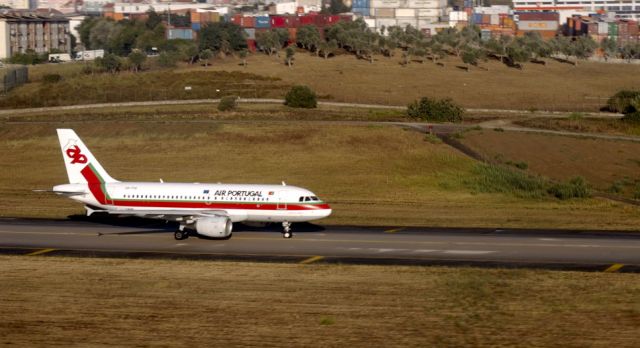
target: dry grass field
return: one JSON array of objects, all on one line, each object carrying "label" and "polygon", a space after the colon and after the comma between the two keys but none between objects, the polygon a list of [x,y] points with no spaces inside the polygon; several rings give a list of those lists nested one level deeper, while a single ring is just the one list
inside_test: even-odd
[{"label": "dry grass field", "polygon": [[400,225],[568,228],[636,230],[640,223],[637,208],[599,199],[561,201],[551,198],[527,199],[500,193],[474,193],[467,184],[485,178],[475,170],[479,164],[444,144],[431,144],[419,133],[394,127],[358,125],[320,125],[316,123],[245,123],[169,122],[102,121],[96,120],[7,123],[0,125],[0,197],[0,216],[63,218],[72,214],[84,214],[82,206],[67,199],[44,193],[33,193],[31,189],[45,189],[67,181],[55,132],[56,127],[71,127],[77,131],[111,175],[121,180],[158,180],[188,182],[219,182],[279,183],[283,180],[292,185],[307,187],[332,204],[334,214],[320,223],[327,224]]},{"label": "dry grass field", "polygon": [[279,347],[283,346],[423,347],[497,346],[542,347],[637,347],[640,318],[640,276],[635,274],[582,273],[572,272],[422,267],[268,264],[158,260],[81,259],[53,257],[0,256],[0,345],[37,347],[140,346]]},{"label": "dry grass field", "polygon": [[[468,72],[459,69],[460,59],[452,57],[442,60],[444,68],[429,62],[415,62],[405,67],[399,65],[401,57],[386,58],[378,55],[373,64],[346,54],[325,60],[300,49],[296,54],[294,66],[290,68],[285,65],[283,57],[269,57],[263,54],[252,54],[248,59],[248,66],[242,67],[236,58],[216,59],[210,67],[182,64],[176,69],[159,70],[155,68],[139,74],[124,72],[117,74],[83,75],[81,71],[84,63],[64,64],[52,64],[30,67],[30,83],[13,91],[0,101],[0,108],[63,105],[142,100],[214,98],[226,95],[240,95],[244,97],[283,97],[292,84],[310,85],[322,99],[332,101],[397,105],[404,105],[423,96],[443,98],[448,97],[468,108],[480,108],[530,110],[598,111],[610,96],[622,89],[640,89],[640,66],[632,64],[609,64],[581,62],[577,67],[551,60],[546,65],[526,64],[523,70],[509,68],[496,61],[487,61],[480,64],[483,69],[473,68]],[[43,83],[43,75],[52,73],[63,75],[63,81],[56,83]],[[183,89],[188,86],[193,87],[189,92]]]},{"label": "dry grass field", "polygon": [[239,60],[231,59],[216,61],[213,66],[196,70],[240,71],[279,78],[285,83],[310,85],[320,96],[336,101],[400,105],[405,105],[418,98],[425,96],[444,98],[449,97],[469,108],[484,108],[530,110],[579,110],[596,111],[606,103],[606,99],[621,89],[640,89],[640,65],[581,63],[576,67],[550,60],[546,66],[526,64],[523,70],[509,68],[495,60],[480,64],[489,70],[474,68],[468,73],[455,66],[462,65],[459,59],[451,57],[444,60],[445,66],[441,67],[429,62],[413,63],[406,67],[399,65],[401,57],[386,58],[378,55],[373,64],[349,55],[340,55],[325,61],[304,51],[297,51],[293,68],[286,67],[282,58],[269,57],[261,54],[250,55],[247,67],[239,66]]},{"label": "dry grass field", "polygon": [[529,171],[557,180],[566,180],[576,176],[582,176],[597,189],[604,191],[608,190],[615,182],[624,183],[626,193],[631,194],[640,180],[640,143],[634,142],[581,138],[533,133],[511,132],[498,132],[490,130],[467,132],[461,141],[490,160],[502,162],[523,162],[527,163]]},{"label": "dry grass field", "polygon": [[575,119],[529,118],[531,119],[519,120],[515,121],[514,124],[526,127],[564,131],[587,133],[640,136],[640,124],[632,122],[625,121],[621,119],[589,119],[585,118]]},{"label": "dry grass field", "polygon": [[[211,103],[203,104],[139,106],[121,106],[67,110],[52,110],[44,112],[37,109],[33,111],[22,110],[18,113],[7,112],[0,115],[0,121],[9,122],[48,122],[53,120],[57,122],[106,121],[151,122],[216,121],[268,121],[279,122],[302,121],[330,121],[338,125],[342,121],[346,124],[356,121],[413,121],[406,114],[404,110],[355,108],[351,107],[320,106],[316,109],[303,109],[286,107],[282,104],[239,103],[234,110],[224,112],[217,110],[217,104]],[[488,118],[487,117],[467,117],[466,122],[473,123]]]}]

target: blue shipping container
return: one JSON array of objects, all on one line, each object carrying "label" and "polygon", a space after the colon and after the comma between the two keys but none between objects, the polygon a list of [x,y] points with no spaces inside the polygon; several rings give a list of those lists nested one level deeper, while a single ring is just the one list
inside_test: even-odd
[{"label": "blue shipping container", "polygon": [[190,40],[193,39],[193,31],[190,29],[170,29],[169,32],[169,39],[186,39]]},{"label": "blue shipping container", "polygon": [[195,31],[200,31],[201,25],[200,23],[192,23],[192,29]]},{"label": "blue shipping container", "polygon": [[356,7],[352,8],[352,12],[355,14],[360,14],[363,16],[370,16],[371,9],[367,7],[368,8],[354,8]]},{"label": "blue shipping container", "polygon": [[474,13],[473,16],[473,22],[474,24],[478,24],[482,23],[483,19],[483,15],[480,13]]},{"label": "blue shipping container", "polygon": [[352,5],[352,12],[356,13],[355,12],[355,9],[370,8],[370,1],[368,0],[353,0]]},{"label": "blue shipping container", "polygon": [[259,17],[255,17],[255,28],[267,29],[270,28],[271,23],[270,18],[269,16],[257,16]]}]

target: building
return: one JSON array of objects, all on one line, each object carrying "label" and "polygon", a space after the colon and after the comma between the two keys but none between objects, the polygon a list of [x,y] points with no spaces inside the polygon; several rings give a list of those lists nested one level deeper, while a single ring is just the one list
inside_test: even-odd
[{"label": "building", "polygon": [[573,15],[585,15],[598,13],[601,14],[607,14],[615,18],[640,20],[640,0],[541,0],[513,0],[513,6],[515,11],[552,11],[559,12],[560,16],[560,21],[563,22]]},{"label": "building", "polygon": [[0,14],[0,58],[8,58],[17,53],[24,53],[28,50],[32,50],[38,53],[47,53],[54,49],[64,53],[69,53],[71,50],[69,19],[56,13],[48,14],[42,14],[34,12],[13,11]]}]

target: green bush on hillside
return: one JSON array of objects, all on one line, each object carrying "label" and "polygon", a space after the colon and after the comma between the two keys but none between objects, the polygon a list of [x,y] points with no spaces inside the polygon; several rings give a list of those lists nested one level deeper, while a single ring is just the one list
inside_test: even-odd
[{"label": "green bush on hillside", "polygon": [[478,193],[502,193],[511,194],[517,197],[526,198],[541,198],[547,196],[545,181],[539,178],[528,175],[522,172],[513,170],[499,165],[480,164],[475,167],[473,171],[475,175],[474,179],[465,182],[465,186]]},{"label": "green bush on hillside", "polygon": [[292,107],[299,108],[317,108],[317,103],[316,96],[315,92],[306,86],[293,86],[285,96],[285,105]]},{"label": "green bush on hillside", "polygon": [[237,101],[238,97],[236,96],[226,96],[221,98],[217,108],[220,111],[228,111],[233,110],[235,109],[237,105]]},{"label": "green bush on hillside", "polygon": [[623,90],[618,92],[613,96],[608,99],[607,104],[607,109],[612,112],[616,112],[625,114],[634,112],[639,110],[635,108],[632,104],[634,99],[640,98],[640,91],[627,90]]},{"label": "green bush on hillside", "polygon": [[410,117],[428,121],[445,122],[461,122],[463,118],[464,109],[456,104],[450,98],[442,99],[433,99],[426,97],[421,98],[421,99],[410,104],[407,109],[407,113]]},{"label": "green bush on hillside", "polygon": [[585,179],[581,177],[574,177],[567,182],[554,184],[548,189],[548,193],[554,196],[559,199],[564,200],[574,198],[587,198],[591,196],[589,185]]}]

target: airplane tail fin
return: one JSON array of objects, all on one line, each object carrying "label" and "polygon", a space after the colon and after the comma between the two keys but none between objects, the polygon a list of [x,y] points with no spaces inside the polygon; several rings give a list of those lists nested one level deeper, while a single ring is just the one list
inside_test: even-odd
[{"label": "airplane tail fin", "polygon": [[103,183],[118,182],[109,175],[95,158],[87,147],[72,129],[57,129],[57,132],[70,184],[84,183],[101,184]]}]

